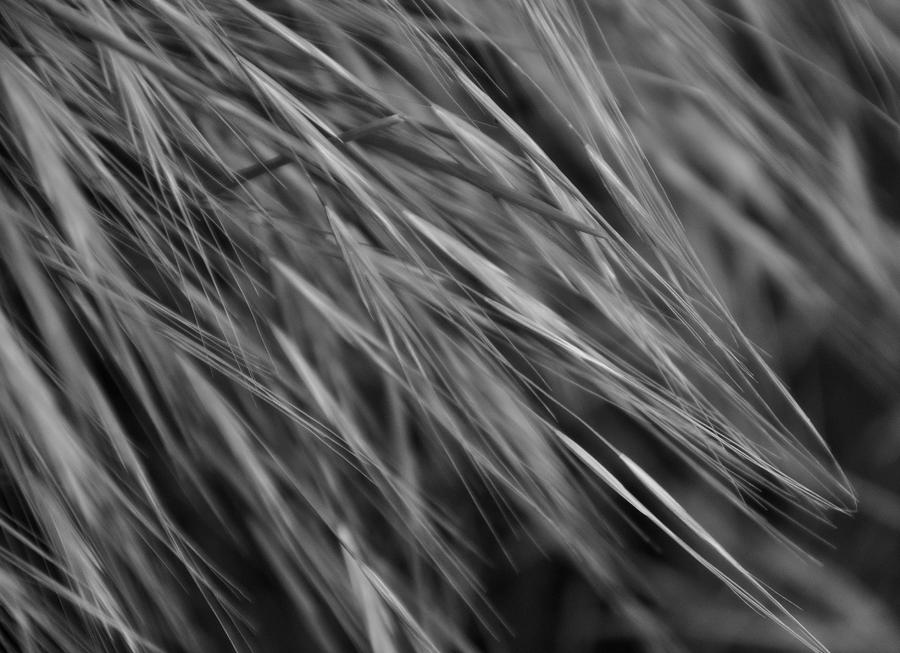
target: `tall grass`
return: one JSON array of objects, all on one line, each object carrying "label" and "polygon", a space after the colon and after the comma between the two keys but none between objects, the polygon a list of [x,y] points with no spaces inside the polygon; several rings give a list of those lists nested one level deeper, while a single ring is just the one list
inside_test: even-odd
[{"label": "tall grass", "polygon": [[[803,618],[775,584],[790,574],[795,594],[846,592],[852,584],[816,570],[794,542],[855,505],[855,494],[816,427],[785,386],[819,337],[880,388],[899,376],[896,229],[875,194],[870,158],[894,156],[878,139],[896,137],[897,14],[888,3],[800,3],[523,0],[272,0],[0,1],[0,156],[0,362],[3,649],[27,651],[282,651],[371,651],[584,650],[603,643],[627,650],[718,650],[742,646],[750,622],[760,645],[781,650],[849,651],[827,619]],[[514,579],[533,579],[541,560],[552,561],[565,587],[509,598]],[[870,642],[888,641],[893,617],[861,607],[877,600],[860,588],[854,629],[869,617]],[[539,614],[515,618],[534,599]]]}]

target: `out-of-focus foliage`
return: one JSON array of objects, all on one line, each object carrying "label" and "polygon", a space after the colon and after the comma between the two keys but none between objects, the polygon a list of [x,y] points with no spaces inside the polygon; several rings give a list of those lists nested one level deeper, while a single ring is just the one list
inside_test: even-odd
[{"label": "out-of-focus foliage", "polygon": [[900,569],[891,563],[900,521],[896,467],[900,446],[900,292],[896,187],[900,13],[890,2],[738,0],[257,0],[0,0],[0,497],[0,648],[13,651],[535,651],[894,651],[899,640]]}]

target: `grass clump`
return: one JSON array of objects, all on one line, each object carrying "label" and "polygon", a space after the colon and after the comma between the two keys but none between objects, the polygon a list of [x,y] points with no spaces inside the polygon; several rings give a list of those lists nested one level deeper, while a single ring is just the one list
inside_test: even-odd
[{"label": "grass clump", "polygon": [[[865,342],[867,360],[882,360],[896,343],[890,329],[898,317],[891,226],[880,218],[859,147],[867,120],[893,129],[891,10],[834,3],[815,21],[773,3],[516,1],[156,0],[145,2],[35,0],[4,3],[0,32],[0,252],[0,351],[4,644],[9,650],[281,651],[299,645],[322,651],[586,650],[604,644],[630,650],[717,650],[741,645],[741,619],[765,618],[757,633],[769,648],[827,650],[771,585],[800,551],[784,533],[854,507],[854,493],[818,431],[783,382],[809,359],[778,334],[772,292],[801,344],[826,314],[838,326],[822,340],[840,352]],[[691,613],[723,588],[745,603],[716,626]],[[860,89],[842,52],[866,44],[852,62],[879,74]],[[888,359],[867,377],[875,388],[899,368]],[[880,330],[859,323],[862,307],[879,307]],[[828,113],[820,98],[835,88],[842,101]],[[767,549],[768,564],[746,550],[748,541]],[[798,593],[828,580],[814,573]],[[532,601],[547,616],[525,620]]]}]

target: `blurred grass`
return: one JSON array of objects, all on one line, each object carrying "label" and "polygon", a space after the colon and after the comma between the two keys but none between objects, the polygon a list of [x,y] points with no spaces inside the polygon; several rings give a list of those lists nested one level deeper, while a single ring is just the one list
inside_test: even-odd
[{"label": "blurred grass", "polygon": [[706,0],[206,1],[0,0],[0,443],[2,650],[329,651],[900,651],[900,571],[897,567],[900,339],[896,170],[900,12],[889,2]]}]

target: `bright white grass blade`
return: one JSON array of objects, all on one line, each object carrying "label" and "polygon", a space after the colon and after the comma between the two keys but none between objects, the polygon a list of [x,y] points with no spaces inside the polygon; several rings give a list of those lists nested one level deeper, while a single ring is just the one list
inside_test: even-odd
[{"label": "bright white grass blade", "polygon": [[[827,649],[784,608],[778,599],[738,562],[694,519],[687,513],[669,493],[624,454],[617,454],[644,486],[698,537],[713,549],[742,579],[739,583],[689,544],[639,499],[611,472],[583,448],[563,433],[556,432],[562,443],[566,447],[618,495],[655,525],[668,537],[704,567],[716,576],[740,598],[756,611],[777,623],[800,639],[809,649],[818,653],[827,653]],[[753,591],[745,590],[741,583],[747,584]]]},{"label": "bright white grass blade", "polygon": [[360,559],[360,552],[355,540],[349,530],[343,526],[338,526],[337,534],[343,548],[344,559],[353,589],[358,600],[359,608],[364,615],[367,628],[370,646],[373,653],[397,653],[398,650],[394,641],[393,624],[380,595],[370,581],[365,564]]}]

